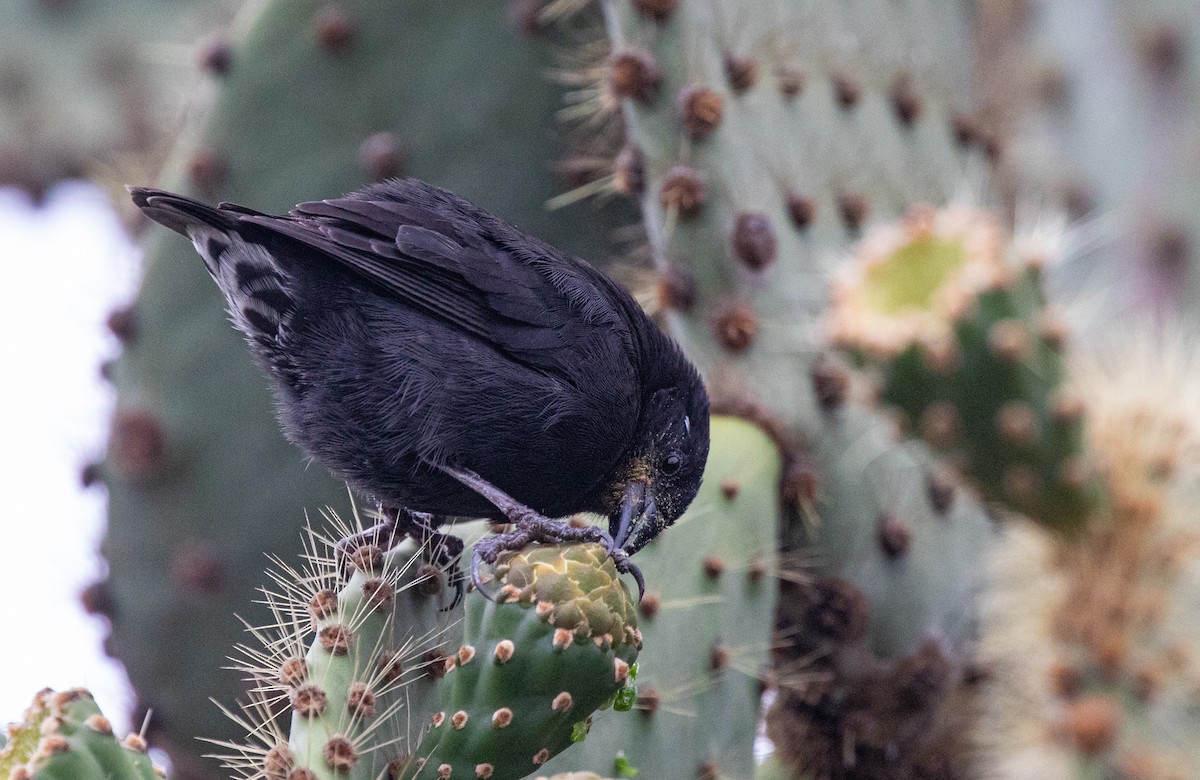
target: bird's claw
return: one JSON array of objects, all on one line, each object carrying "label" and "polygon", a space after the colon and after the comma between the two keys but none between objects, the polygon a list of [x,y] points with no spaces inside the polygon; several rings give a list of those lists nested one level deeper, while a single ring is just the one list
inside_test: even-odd
[{"label": "bird's claw", "polygon": [[633,576],[638,587],[638,603],[640,603],[644,595],[645,589],[645,582],[644,577],[638,566],[630,561],[630,556],[622,549],[618,548],[615,552],[610,552],[610,556],[613,560],[618,572],[623,573],[627,573]]},{"label": "bird's claw", "polygon": [[[489,600],[494,601],[495,597],[492,593],[483,587],[484,583],[480,574],[480,566],[486,552],[480,548],[484,541],[476,542],[472,557],[470,569],[470,575],[472,584],[477,591]],[[495,560],[494,556],[491,556],[491,560],[487,561],[489,565]]]},{"label": "bird's claw", "polygon": [[464,547],[462,540],[450,535],[426,530],[425,544],[430,562],[446,574],[448,586],[454,589],[454,596],[449,604],[439,608],[439,612],[447,612],[456,608],[462,601],[465,595],[464,578],[461,567],[461,558]]},{"label": "bird's claw", "polygon": [[596,541],[604,546],[608,556],[615,559],[619,553],[623,553],[610,533],[600,528],[599,538]]},{"label": "bird's claw", "polygon": [[621,551],[615,540],[608,531],[598,526],[588,525],[580,527],[568,527],[563,535],[562,541],[566,542],[587,543],[599,544],[604,547],[608,556],[615,559]]},{"label": "bird's claw", "polygon": [[644,596],[645,590],[645,582],[644,577],[639,567],[634,564],[630,563],[628,565],[628,572],[633,576],[638,587],[638,603],[640,604]]},{"label": "bird's claw", "polygon": [[456,608],[463,600],[465,596],[465,591],[464,578],[460,567],[456,561],[447,571],[450,585],[454,590],[454,597],[449,605],[439,608],[439,612],[447,612]]},{"label": "bird's claw", "polygon": [[493,564],[501,551],[518,550],[531,543],[575,543],[588,542],[601,544],[622,573],[632,573],[638,585],[640,602],[644,589],[644,579],[639,569],[628,561],[628,555],[606,529],[595,526],[572,527],[551,519],[516,500],[469,469],[441,464],[434,464],[438,468],[485,498],[498,508],[507,520],[514,525],[513,529],[476,543],[471,564],[471,582],[488,600],[494,600],[494,596],[484,589],[480,571],[481,564]]}]

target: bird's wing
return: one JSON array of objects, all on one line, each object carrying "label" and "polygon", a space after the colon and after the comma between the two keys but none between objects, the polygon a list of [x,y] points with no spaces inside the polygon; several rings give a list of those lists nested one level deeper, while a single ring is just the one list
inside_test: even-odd
[{"label": "bird's wing", "polygon": [[443,321],[530,366],[557,374],[571,373],[571,357],[578,349],[597,349],[596,340],[613,341],[628,362],[633,352],[629,321],[624,311],[629,296],[596,270],[519,231],[456,196],[415,180],[378,185],[349,197],[299,204],[287,218],[272,217],[222,203],[222,209],[237,213],[241,221],[287,237],[321,252],[396,300]]}]

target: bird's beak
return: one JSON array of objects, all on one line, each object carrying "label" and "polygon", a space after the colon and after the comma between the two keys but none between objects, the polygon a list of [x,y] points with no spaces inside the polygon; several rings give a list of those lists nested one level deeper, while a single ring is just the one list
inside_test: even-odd
[{"label": "bird's beak", "polygon": [[657,535],[656,520],[656,506],[653,492],[645,480],[630,480],[626,485],[618,514],[610,519],[610,533],[616,546],[631,554],[637,551]]}]

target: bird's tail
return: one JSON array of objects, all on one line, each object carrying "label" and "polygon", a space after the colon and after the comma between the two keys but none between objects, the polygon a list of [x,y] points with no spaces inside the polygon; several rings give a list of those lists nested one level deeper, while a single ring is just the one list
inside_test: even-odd
[{"label": "bird's tail", "polygon": [[276,258],[266,247],[242,236],[243,216],[259,214],[255,211],[231,204],[222,203],[213,207],[187,197],[157,189],[130,187],[129,192],[133,201],[148,217],[190,239],[226,299],[232,320],[250,341],[255,357],[288,388],[298,387],[299,376],[286,351],[279,348],[279,333],[296,309],[287,271],[276,264]]},{"label": "bird's tail", "polygon": [[193,239],[192,231],[198,227],[213,228],[222,232],[231,232],[237,229],[237,219],[230,213],[184,196],[157,189],[141,187],[127,187],[134,204],[151,219],[176,232]]}]

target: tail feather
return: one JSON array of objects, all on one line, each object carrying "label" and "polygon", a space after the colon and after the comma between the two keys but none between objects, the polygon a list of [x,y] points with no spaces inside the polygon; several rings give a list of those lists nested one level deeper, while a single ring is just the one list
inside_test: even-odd
[{"label": "tail feather", "polygon": [[238,218],[221,210],[187,197],[157,189],[141,187],[127,187],[135,205],[152,220],[186,237],[193,238],[191,231],[198,227],[212,228],[222,232],[230,232],[236,230]]},{"label": "tail feather", "polygon": [[225,298],[233,322],[246,336],[256,357],[280,382],[285,389],[298,390],[300,378],[287,349],[281,345],[296,309],[290,276],[267,247],[242,234],[242,217],[259,213],[229,204],[221,204],[215,208],[187,197],[152,188],[130,187],[129,192],[134,203],[152,219],[190,239]]}]

